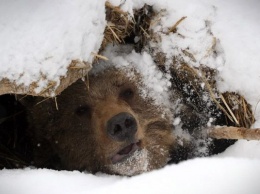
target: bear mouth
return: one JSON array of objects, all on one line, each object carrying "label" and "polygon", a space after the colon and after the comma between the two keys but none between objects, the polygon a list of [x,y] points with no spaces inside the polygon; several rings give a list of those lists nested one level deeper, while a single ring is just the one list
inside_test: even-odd
[{"label": "bear mouth", "polygon": [[136,151],[141,149],[140,144],[141,146],[141,141],[136,141],[138,142],[132,143],[130,144],[125,147],[119,151],[111,158],[112,164],[114,164],[122,162],[128,158],[135,152],[136,152]]}]

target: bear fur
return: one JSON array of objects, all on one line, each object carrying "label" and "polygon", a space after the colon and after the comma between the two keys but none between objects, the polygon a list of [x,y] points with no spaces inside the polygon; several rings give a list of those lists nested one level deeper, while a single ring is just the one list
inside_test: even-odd
[{"label": "bear fur", "polygon": [[[136,72],[135,79],[129,79],[122,70],[115,68],[110,68],[100,73],[94,74],[90,74],[86,81],[79,80],[70,86],[58,96],[54,99],[43,99],[39,97],[29,97],[22,99],[23,103],[28,107],[28,117],[30,125],[29,132],[33,141],[34,165],[38,167],[44,167],[56,169],[77,170],[85,170],[94,173],[99,171],[112,174],[129,175],[129,176],[160,168],[168,163],[171,154],[177,146],[176,139],[173,133],[172,117],[170,112],[154,104],[152,99],[142,97],[138,88],[138,84],[141,78]],[[107,129],[109,120],[120,113],[126,113],[132,116],[136,123],[136,128],[133,137],[115,138],[111,137]],[[124,159],[112,163],[119,158]],[[136,149],[133,154],[131,149]]]},{"label": "bear fur", "polygon": [[63,170],[74,170],[87,171],[93,173],[100,172],[131,176],[163,167],[168,163],[175,163],[196,156],[202,156],[223,151],[230,144],[221,140],[216,143],[205,136],[205,129],[209,120],[214,120],[213,124],[222,124],[225,119],[222,114],[213,104],[207,109],[209,102],[200,100],[200,98],[195,96],[192,102],[183,93],[183,88],[178,86],[179,82],[173,79],[169,94],[170,106],[156,104],[151,96],[144,97],[140,88],[143,78],[141,74],[135,68],[131,69],[131,77],[121,68],[104,64],[102,71],[95,71],[95,66],[84,80],[80,79],[66,89],[55,98],[27,97],[21,99],[22,104],[26,105],[29,126],[28,133],[32,142],[33,166]]}]

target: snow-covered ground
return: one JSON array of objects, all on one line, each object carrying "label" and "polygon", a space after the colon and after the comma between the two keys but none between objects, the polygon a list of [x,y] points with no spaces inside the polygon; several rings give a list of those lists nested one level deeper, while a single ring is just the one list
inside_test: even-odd
[{"label": "snow-covered ground", "polygon": [[[260,141],[247,141],[241,140],[221,154],[208,158],[195,159],[183,162],[177,165],[170,165],[162,169],[129,178],[101,174],[93,175],[87,173],[46,170],[42,169],[4,170],[0,171],[0,193],[7,194],[13,194],[24,193],[28,194],[43,193],[61,193],[65,194],[96,193],[176,193],[209,194],[207,193],[226,194],[260,194]],[[164,25],[171,25],[183,16],[188,16],[180,25],[180,29],[187,36],[191,38],[186,42],[177,42],[179,47],[183,47],[193,43],[191,50],[196,53],[195,57],[201,61],[205,60],[201,54],[210,42],[207,38],[207,33],[205,25],[199,22],[203,20],[210,20],[210,27],[212,34],[220,40],[219,51],[221,58],[207,58],[214,62],[212,63],[220,72],[218,82],[218,88],[222,91],[234,91],[238,92],[244,96],[252,106],[256,118],[256,122],[253,127],[260,127],[260,76],[260,57],[259,53],[260,47],[260,0],[192,0],[163,0],[159,2],[155,0],[126,0],[123,9],[131,11],[132,7],[138,7],[142,6],[144,1],[150,4],[155,4],[156,9],[165,8],[171,11],[169,18],[165,17]],[[178,49],[170,47],[165,43],[162,48],[170,49],[178,55]],[[116,4],[120,4],[121,0],[110,0]],[[203,39],[203,33],[205,33],[205,39]]]},{"label": "snow-covered ground", "polygon": [[220,159],[196,159],[184,162],[178,165],[167,166],[163,169],[130,178],[104,175],[94,175],[76,172],[45,170],[47,169],[37,170],[26,169],[24,170],[2,170],[0,178],[1,193],[6,194],[16,194],[20,193],[33,194],[59,193],[66,194],[82,194],[86,193],[101,194],[113,193],[117,194],[126,193],[142,193],[157,194],[161,193],[191,194],[249,194],[260,194],[260,188],[259,186],[260,172],[259,160],[239,159],[230,158]]},{"label": "snow-covered ground", "polygon": [[55,82],[59,85],[61,77],[66,75],[69,66],[72,60],[82,61],[91,63],[95,55],[92,53],[97,53],[103,40],[103,33],[106,25],[104,0],[95,1],[75,0],[77,1],[59,0],[52,1],[48,0],[39,1],[27,0],[18,1],[12,0],[1,0],[0,5],[0,51],[1,55],[0,62],[0,81],[4,78],[11,82],[15,81],[17,86],[22,85],[27,88],[33,83],[38,85],[35,88],[35,93],[39,93],[47,86],[48,82]]}]

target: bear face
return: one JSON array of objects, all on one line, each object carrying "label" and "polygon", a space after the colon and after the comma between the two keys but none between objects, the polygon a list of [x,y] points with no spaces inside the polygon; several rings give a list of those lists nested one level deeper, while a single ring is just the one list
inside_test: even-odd
[{"label": "bear face", "polygon": [[133,175],[159,168],[165,165],[169,159],[170,155],[170,151],[175,147],[176,142],[172,132],[173,128],[170,113],[166,113],[161,107],[154,105],[153,100],[149,97],[143,98],[140,93],[138,84],[142,81],[137,72],[131,80],[122,70],[114,68],[110,68],[98,74],[90,74],[86,82],[79,80],[70,86],[58,96],[56,98],[56,102],[52,99],[43,100],[38,97],[30,101],[31,105],[28,112],[30,127],[29,131],[33,139],[34,151],[34,162],[37,167],[50,167],[56,169],[79,170],[85,170],[94,173],[99,171],[112,174],[127,175]]}]

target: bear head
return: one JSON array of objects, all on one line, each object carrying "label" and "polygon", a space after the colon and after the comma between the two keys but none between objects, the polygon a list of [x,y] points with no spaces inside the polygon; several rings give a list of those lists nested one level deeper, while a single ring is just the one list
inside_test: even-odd
[{"label": "bear head", "polygon": [[98,73],[91,73],[83,80],[79,80],[70,86],[54,99],[43,99],[39,97],[31,97],[23,99],[24,103],[28,108],[28,118],[30,125],[29,132],[33,140],[34,154],[34,162],[36,166],[58,169],[89,171],[93,173],[98,172],[131,176],[162,167],[168,162],[171,150],[173,150],[176,144],[175,138],[172,132],[173,130],[172,122],[170,113],[166,109],[154,104],[153,98],[142,96],[140,90],[141,77],[136,71],[130,79],[123,70],[112,67]]}]

